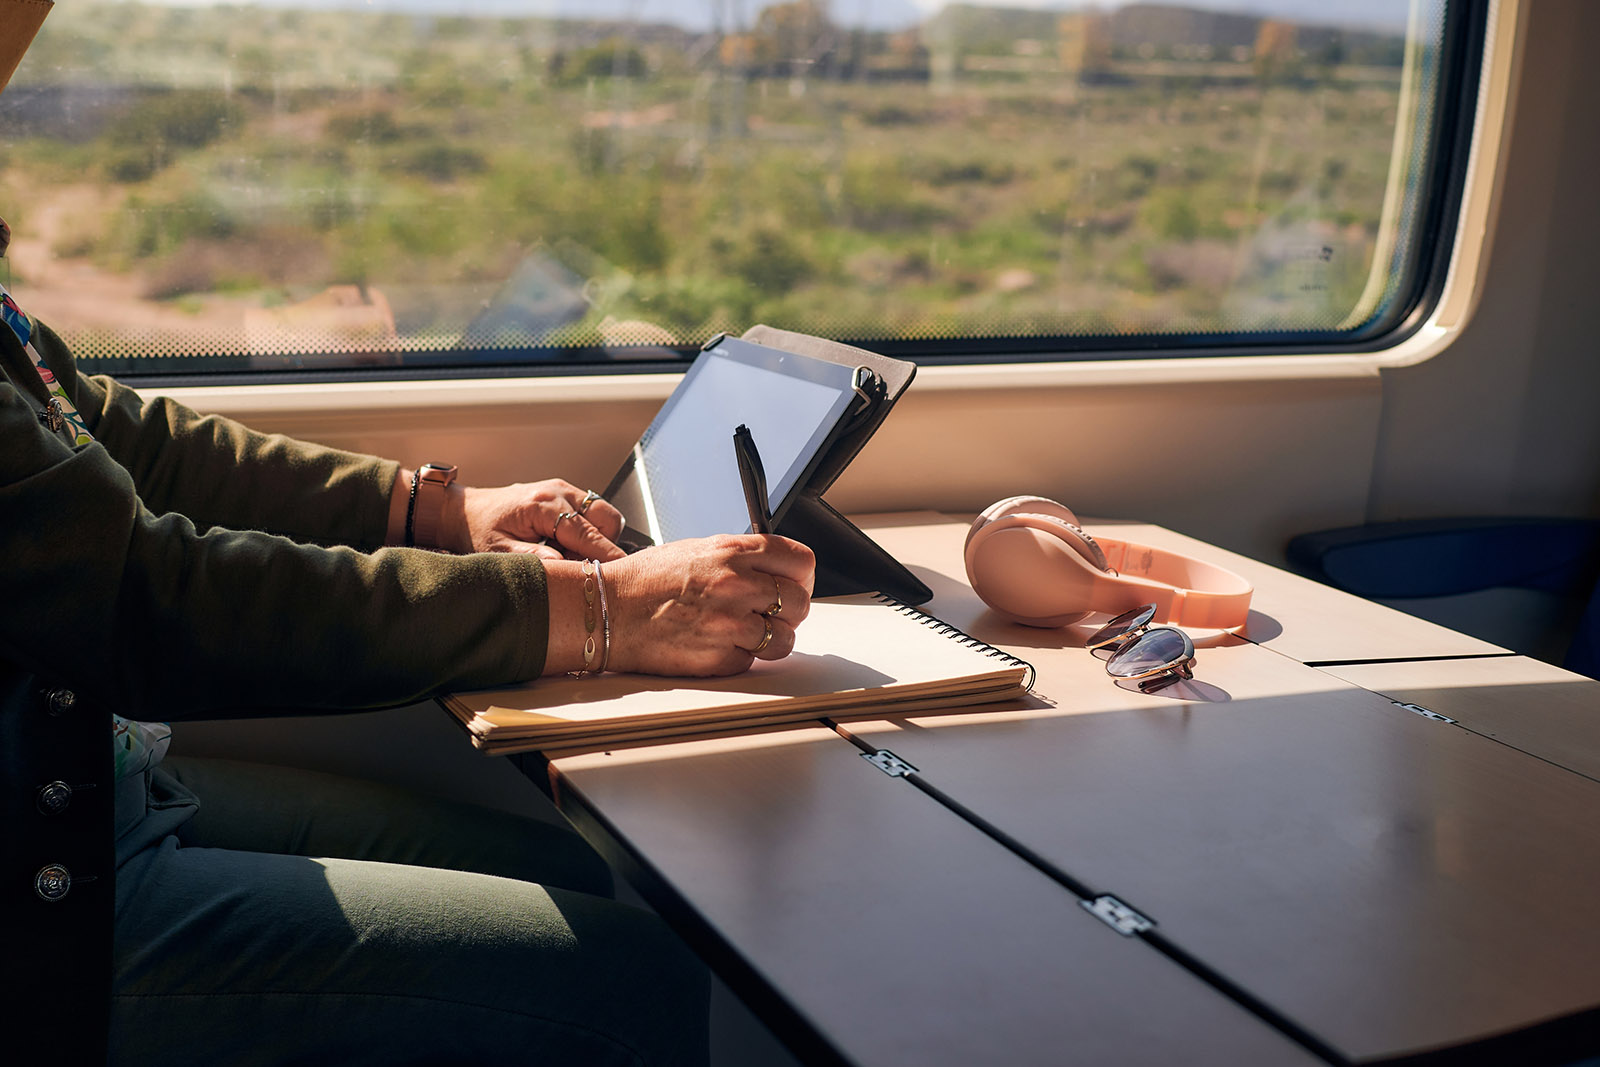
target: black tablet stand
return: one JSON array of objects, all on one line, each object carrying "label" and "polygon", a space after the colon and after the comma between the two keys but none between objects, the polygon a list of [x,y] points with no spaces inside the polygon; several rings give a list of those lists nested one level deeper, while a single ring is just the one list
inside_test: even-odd
[{"label": "black tablet stand", "polygon": [[816,597],[881,591],[909,604],[921,604],[932,598],[932,591],[897,560],[822,499],[822,493],[836,480],[876,431],[896,401],[913,380],[916,365],[818,337],[756,325],[740,338],[752,343],[845,366],[869,368],[878,380],[877,394],[867,411],[832,444],[778,523],[775,532],[806,544],[816,554]]}]

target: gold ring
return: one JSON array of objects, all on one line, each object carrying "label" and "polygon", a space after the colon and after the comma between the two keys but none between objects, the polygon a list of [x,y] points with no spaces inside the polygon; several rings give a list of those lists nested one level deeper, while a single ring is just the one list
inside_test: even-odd
[{"label": "gold ring", "polygon": [[764,616],[768,618],[774,617],[780,614],[783,606],[781,594],[781,588],[778,581],[778,578],[774,575],[772,579],[774,583],[775,593],[775,601],[764,611],[760,613]]},{"label": "gold ring", "polygon": [[753,648],[749,650],[752,655],[758,654],[768,646],[773,636],[774,631],[770,618],[764,617],[764,633],[762,638],[758,644]]},{"label": "gold ring", "polygon": [[590,489],[586,494],[584,498],[577,508],[576,513],[581,515],[585,513],[595,500],[601,499],[600,494]]}]

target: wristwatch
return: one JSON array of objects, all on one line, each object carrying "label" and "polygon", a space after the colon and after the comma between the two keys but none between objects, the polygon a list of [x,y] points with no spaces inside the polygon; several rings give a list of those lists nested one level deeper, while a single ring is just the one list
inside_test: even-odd
[{"label": "wristwatch", "polygon": [[407,544],[430,549],[441,549],[439,538],[447,490],[457,477],[458,467],[451,464],[426,463],[419,468],[413,478],[407,525]]}]

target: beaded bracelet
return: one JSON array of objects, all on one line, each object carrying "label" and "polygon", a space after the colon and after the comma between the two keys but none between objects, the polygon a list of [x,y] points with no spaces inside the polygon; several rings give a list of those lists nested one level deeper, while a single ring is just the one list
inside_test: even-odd
[{"label": "beaded bracelet", "polygon": [[410,481],[409,494],[405,519],[403,543],[404,547],[414,547],[414,523],[417,495],[420,477],[420,467],[417,471],[413,472]]}]

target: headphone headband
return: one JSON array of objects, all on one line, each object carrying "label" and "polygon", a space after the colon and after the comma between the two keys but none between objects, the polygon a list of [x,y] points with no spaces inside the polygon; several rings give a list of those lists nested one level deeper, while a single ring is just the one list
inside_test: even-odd
[{"label": "headphone headband", "polygon": [[1101,539],[1100,544],[1115,574],[1104,576],[1111,582],[1137,586],[1148,591],[1147,601],[1157,605],[1156,621],[1204,629],[1232,629],[1245,625],[1253,592],[1251,584],[1233,571],[1174,551],[1129,542]]}]

